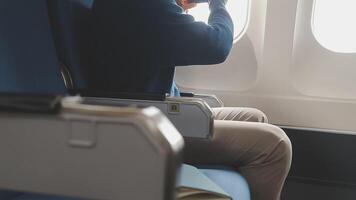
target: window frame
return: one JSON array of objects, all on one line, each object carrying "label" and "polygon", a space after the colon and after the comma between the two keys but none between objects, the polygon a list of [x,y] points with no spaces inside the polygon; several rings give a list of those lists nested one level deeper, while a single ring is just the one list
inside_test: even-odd
[{"label": "window frame", "polygon": [[346,54],[355,54],[356,52],[356,48],[355,46],[355,50],[350,51],[348,50],[343,49],[339,50],[333,48],[326,44],[324,43],[326,42],[322,41],[316,32],[318,32],[314,29],[316,29],[316,18],[315,16],[317,15],[316,11],[318,4],[321,1],[319,0],[313,0],[313,5],[311,17],[311,28],[312,34],[314,38],[318,43],[320,45],[327,50],[333,52],[333,53]]}]

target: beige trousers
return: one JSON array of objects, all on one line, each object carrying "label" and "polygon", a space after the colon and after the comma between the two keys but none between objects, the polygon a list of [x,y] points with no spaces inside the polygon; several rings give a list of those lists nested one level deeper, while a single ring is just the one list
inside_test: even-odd
[{"label": "beige trousers", "polygon": [[233,108],[226,107],[222,108],[213,108],[215,114],[214,135],[211,141],[205,141],[190,139],[186,139],[185,158],[185,162],[193,164],[198,164],[223,165],[232,167],[238,170],[246,179],[249,184],[251,192],[252,200],[278,200],[291,164],[292,154],[291,142],[283,130],[276,126],[267,123],[267,118],[264,113],[256,109],[250,108]]}]

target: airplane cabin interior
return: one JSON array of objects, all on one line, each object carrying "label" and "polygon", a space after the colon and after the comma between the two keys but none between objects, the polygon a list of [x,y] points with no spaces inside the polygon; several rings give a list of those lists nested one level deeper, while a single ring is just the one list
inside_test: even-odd
[{"label": "airplane cabin interior", "polygon": [[[356,61],[356,0],[100,0],[0,0],[0,200],[219,200],[356,200]],[[94,87],[95,81],[100,82],[100,87]],[[146,81],[148,85],[135,85]],[[183,48],[190,53],[179,52]]]}]

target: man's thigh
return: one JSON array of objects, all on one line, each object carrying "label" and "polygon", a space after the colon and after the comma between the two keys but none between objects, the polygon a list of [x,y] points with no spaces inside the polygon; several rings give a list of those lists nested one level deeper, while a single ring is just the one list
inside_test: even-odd
[{"label": "man's thigh", "polygon": [[215,120],[214,127],[214,137],[209,141],[190,139],[186,139],[185,158],[186,163],[199,164],[228,165],[234,167],[249,165],[260,164],[264,159],[268,159],[269,154],[274,151],[277,146],[284,145],[286,149],[290,147],[290,142],[283,130],[273,125],[262,123],[256,123],[236,121]]},{"label": "man's thigh", "polygon": [[268,123],[268,120],[266,116],[263,112],[259,110],[254,108],[240,107],[222,107],[220,108],[213,108],[214,116],[216,120],[223,120],[236,121],[240,121],[257,122]]}]

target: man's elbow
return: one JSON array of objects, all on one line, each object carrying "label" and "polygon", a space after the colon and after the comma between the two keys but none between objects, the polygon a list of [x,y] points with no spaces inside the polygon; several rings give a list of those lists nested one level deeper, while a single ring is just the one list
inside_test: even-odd
[{"label": "man's elbow", "polygon": [[232,44],[226,44],[228,45],[223,45],[220,47],[215,49],[215,54],[214,52],[215,56],[214,54],[216,64],[219,64],[225,62],[229,55],[231,50]]}]

